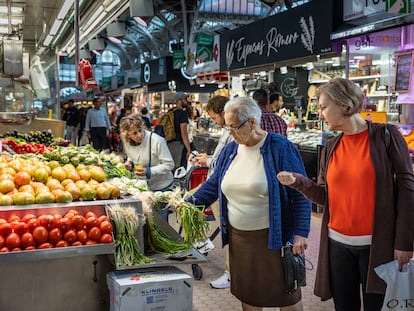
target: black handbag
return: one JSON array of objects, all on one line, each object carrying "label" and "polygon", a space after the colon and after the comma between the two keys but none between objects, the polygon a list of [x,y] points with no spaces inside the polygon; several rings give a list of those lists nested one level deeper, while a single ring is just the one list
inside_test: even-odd
[{"label": "black handbag", "polygon": [[299,255],[292,253],[292,244],[288,244],[281,248],[281,255],[283,266],[284,271],[285,291],[286,293],[290,294],[297,290],[301,286],[306,286],[306,275],[305,258],[304,254]]}]

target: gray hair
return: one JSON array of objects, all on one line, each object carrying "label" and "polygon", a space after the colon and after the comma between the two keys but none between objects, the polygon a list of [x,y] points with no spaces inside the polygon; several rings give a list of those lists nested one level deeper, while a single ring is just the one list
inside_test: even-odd
[{"label": "gray hair", "polygon": [[262,112],[256,101],[250,97],[237,97],[227,102],[224,108],[224,113],[233,113],[238,115],[241,120],[246,120],[249,118],[253,118],[257,121],[255,122],[260,125]]},{"label": "gray hair", "polygon": [[349,80],[342,78],[333,78],[326,83],[322,85],[318,88],[316,92],[316,96],[319,101],[319,98],[323,93],[327,95],[338,105],[344,105],[348,107],[347,112],[343,115],[349,116],[353,115],[357,113],[361,112],[363,104],[364,95],[361,89],[353,82]]}]

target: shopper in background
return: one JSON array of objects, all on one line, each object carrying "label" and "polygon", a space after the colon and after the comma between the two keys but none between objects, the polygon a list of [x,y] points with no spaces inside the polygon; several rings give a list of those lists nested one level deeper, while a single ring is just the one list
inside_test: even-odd
[{"label": "shopper in background", "polygon": [[[121,138],[123,143],[124,150],[127,156],[126,168],[134,171],[136,175],[147,179],[148,188],[152,191],[162,191],[171,190],[174,179],[172,173],[174,162],[164,138],[156,134],[145,129],[145,124],[139,114],[135,114],[122,118],[120,125]],[[159,212],[168,222],[168,216],[169,210]]]},{"label": "shopper in background", "polygon": [[174,102],[175,106],[174,113],[174,117],[175,139],[168,143],[168,147],[174,160],[175,164],[174,170],[175,169],[181,166],[186,167],[188,158],[191,152],[191,148],[187,130],[188,124],[188,116],[187,112],[183,110],[189,103],[187,99],[188,95],[182,92],[177,92],[174,96]]},{"label": "shopper in background", "polygon": [[287,125],[285,121],[280,117],[278,115],[274,114],[269,104],[267,91],[263,89],[257,89],[253,94],[253,98],[258,104],[262,111],[262,115],[260,124],[263,129],[268,132],[272,132],[280,134],[287,137]]},{"label": "shopper in background", "polygon": [[283,97],[279,92],[275,92],[270,94],[269,99],[270,107],[272,112],[277,114],[278,116],[283,117],[283,116],[288,114],[288,112],[286,108],[283,108],[284,100],[283,102]]},{"label": "shopper in background", "polygon": [[[196,161],[196,166],[207,167],[208,169],[208,177],[212,175],[219,155],[224,146],[233,140],[233,138],[225,127],[224,112],[224,106],[229,101],[228,97],[218,95],[218,96],[213,97],[208,101],[206,109],[208,114],[215,124],[222,128],[222,134],[219,139],[215,149],[212,155],[209,155],[205,153],[200,154],[195,157]],[[231,280],[228,249],[228,245],[224,246],[226,261],[226,267],[223,275],[210,283],[211,287],[221,289],[230,287]],[[220,210],[218,201],[215,201],[211,206],[218,228],[220,226]]]},{"label": "shopper in background", "polygon": [[87,138],[91,139],[93,147],[97,150],[100,151],[106,148],[109,144],[112,127],[105,107],[101,107],[103,103],[103,98],[95,97],[93,101],[94,108],[90,108],[87,113],[86,118],[84,131],[86,131]]},{"label": "shopper in background", "polygon": [[209,206],[219,198],[221,214],[221,233],[223,244],[229,244],[231,283],[231,291],[242,303],[243,310],[262,310],[262,307],[280,307],[281,311],[292,310],[303,310],[300,288],[291,294],[285,294],[283,265],[282,265],[280,248],[288,242],[293,243],[293,252],[296,254],[305,252],[310,226],[311,204],[299,192],[279,184],[275,175],[282,170],[291,170],[305,175],[305,170],[299,154],[294,145],[283,136],[264,131],[260,126],[261,110],[255,101],[249,97],[241,97],[230,100],[224,107],[224,116],[226,127],[235,140],[225,146],[218,157],[213,173],[190,198],[195,204]]},{"label": "shopper in background", "polygon": [[[121,107],[120,112],[116,120],[116,132],[119,136],[120,138],[120,122],[122,119],[122,118],[126,116],[126,109]],[[123,145],[122,138],[121,138],[119,143],[118,150],[119,152],[123,152]]]},{"label": "shopper in background", "polygon": [[194,144],[194,134],[195,136],[197,126],[194,120],[195,120],[196,112],[195,108],[190,104],[184,108],[188,116],[188,120],[187,131],[191,150],[196,150],[196,148]]},{"label": "shopper in background", "polygon": [[151,123],[148,110],[146,107],[143,107],[141,110],[141,115],[142,119],[144,122],[146,129],[147,130],[151,130]]},{"label": "shopper in background", "polygon": [[[317,95],[321,119],[331,131],[342,131],[341,135],[328,141],[321,156],[318,184],[297,173],[282,172],[277,175],[280,182],[297,190],[316,203],[324,206],[320,242],[318,266],[315,285],[315,294],[325,300],[333,297],[336,311],[359,311],[361,307],[361,289],[364,311],[381,311],[386,284],[373,270],[377,266],[397,259],[400,269],[413,255],[414,227],[414,176],[406,143],[396,126],[367,122],[360,115],[363,103],[363,93],[357,85],[346,79],[334,78],[317,90]],[[388,129],[389,141],[386,137],[385,125]]]},{"label": "shopper in background", "polygon": [[80,113],[78,109],[74,106],[74,102],[73,100],[69,100],[68,105],[62,117],[62,121],[66,121],[65,138],[66,140],[70,140],[71,144],[77,146],[79,128],[80,126]]}]

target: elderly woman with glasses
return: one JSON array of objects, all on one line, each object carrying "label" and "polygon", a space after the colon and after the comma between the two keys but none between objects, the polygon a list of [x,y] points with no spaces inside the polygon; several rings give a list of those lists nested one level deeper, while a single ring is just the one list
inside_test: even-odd
[{"label": "elderly woman with glasses", "polygon": [[231,284],[231,292],[241,301],[243,310],[260,310],[264,307],[279,307],[281,311],[294,310],[303,310],[300,288],[290,294],[285,293],[283,265],[281,258],[281,248],[289,242],[293,244],[293,254],[303,254],[307,246],[307,239],[310,229],[311,203],[300,193],[279,183],[276,176],[279,172],[288,169],[306,175],[301,158],[294,145],[281,135],[264,131],[260,128],[261,110],[255,101],[247,96],[229,100],[224,109],[225,126],[235,139],[224,147],[216,163],[214,172],[190,199],[196,204],[208,206],[219,198],[221,214],[221,232],[223,244],[229,244]]},{"label": "elderly woman with glasses", "polygon": [[153,191],[162,191],[169,190],[172,186],[174,179],[172,173],[174,166],[174,161],[171,155],[166,142],[164,138],[152,132],[145,130],[145,124],[139,114],[134,114],[129,116],[122,118],[120,122],[120,128],[121,138],[123,142],[124,150],[128,157],[127,161],[125,164],[128,169],[133,169],[135,166],[135,175],[147,178],[148,188]]}]

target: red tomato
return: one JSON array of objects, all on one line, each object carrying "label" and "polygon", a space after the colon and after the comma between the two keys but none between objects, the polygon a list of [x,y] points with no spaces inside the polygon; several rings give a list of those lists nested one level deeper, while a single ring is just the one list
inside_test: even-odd
[{"label": "red tomato", "polygon": [[33,234],[34,240],[37,245],[40,245],[46,242],[48,238],[48,232],[43,226],[39,226],[34,229]]},{"label": "red tomato", "polygon": [[71,212],[67,212],[63,217],[66,218],[71,219],[76,215]]},{"label": "red tomato", "polygon": [[25,250],[34,250],[37,248],[33,245],[26,247]]},{"label": "red tomato", "polygon": [[36,216],[32,214],[26,214],[21,218],[21,222],[22,221],[27,223],[28,221],[29,220],[35,218],[36,218]]},{"label": "red tomato", "polygon": [[82,246],[83,244],[79,241],[75,241],[75,242],[70,245],[72,246]]},{"label": "red tomato", "polygon": [[59,227],[59,220],[63,217],[59,214],[55,214],[53,215],[54,219],[54,227]]},{"label": "red tomato", "polygon": [[88,239],[88,235],[85,230],[80,230],[78,231],[77,232],[77,240],[82,243],[80,244],[84,244],[86,243]]},{"label": "red tomato", "polygon": [[52,215],[42,215],[38,217],[39,222],[40,226],[42,226],[48,231],[52,229],[54,225],[54,216]]},{"label": "red tomato", "polygon": [[15,233],[12,233],[8,235],[6,239],[6,246],[10,249],[12,249],[20,247],[21,241],[20,237],[19,235]]},{"label": "red tomato", "polygon": [[87,218],[86,219],[86,227],[87,225],[88,229],[90,229],[94,227],[98,227],[99,225],[98,219],[95,217],[91,216]]},{"label": "red tomato", "polygon": [[100,225],[103,221],[109,221],[109,219],[106,215],[102,215],[98,217],[98,221]]},{"label": "red tomato", "polygon": [[63,235],[60,229],[58,228],[53,228],[53,229],[49,231],[48,238],[48,239],[51,244],[55,244],[62,239],[62,235]]},{"label": "red tomato", "polygon": [[3,223],[7,223],[7,220],[6,220],[2,218],[0,218],[0,224]]},{"label": "red tomato", "polygon": [[22,248],[27,249],[27,247],[36,245],[35,244],[34,239],[32,234],[28,232],[25,232],[21,237],[21,244]]},{"label": "red tomato", "polygon": [[19,216],[15,215],[13,215],[8,218],[8,222],[10,223],[14,221],[19,221],[21,220]]},{"label": "red tomato", "polygon": [[4,237],[0,235],[0,249],[5,245],[5,241]]},{"label": "red tomato", "polygon": [[37,218],[31,218],[33,219],[29,219],[27,223],[28,229],[28,231],[32,233],[33,232],[35,228],[39,226],[39,222]]},{"label": "red tomato", "polygon": [[4,237],[8,236],[11,232],[12,234],[12,227],[10,223],[1,223],[0,226],[0,234]]},{"label": "red tomato", "polygon": [[18,222],[12,222],[11,225],[13,229],[14,232],[21,236],[22,235],[28,231],[28,227],[26,223],[22,221]]},{"label": "red tomato", "polygon": [[83,216],[86,218],[93,217],[97,218],[96,214],[93,212],[90,211],[88,212]]},{"label": "red tomato", "polygon": [[68,230],[64,235],[64,239],[70,244],[71,244],[76,241],[77,237],[76,231],[72,229]]},{"label": "red tomato", "polygon": [[61,240],[56,243],[56,248],[61,247],[68,247],[69,245],[69,243],[68,242],[64,240]]},{"label": "red tomato", "polygon": [[84,244],[87,245],[94,245],[98,243],[97,241],[92,240],[88,239],[88,241]]},{"label": "red tomato", "polygon": [[9,252],[9,249],[6,247],[2,247],[0,250],[0,252]]},{"label": "red tomato", "polygon": [[77,210],[73,209],[70,209],[70,211],[69,209],[67,213],[72,213],[74,215],[80,215],[80,214]]},{"label": "red tomato", "polygon": [[99,241],[99,240],[101,236],[101,231],[98,227],[94,227],[90,229],[88,233],[88,237],[90,240]]},{"label": "red tomato", "polygon": [[82,230],[85,224],[86,219],[83,216],[79,215],[75,215],[72,219],[72,224],[71,222],[72,228],[74,228],[76,230]]},{"label": "red tomato", "polygon": [[10,251],[14,252],[17,252],[23,250],[19,247],[15,247],[17,248],[14,248]]},{"label": "red tomato", "polygon": [[59,220],[59,223],[58,227],[62,230],[60,231],[64,232],[68,231],[71,227],[71,220],[68,218],[64,217]]},{"label": "red tomato", "polygon": [[45,242],[38,246],[38,249],[42,249],[53,248],[53,245],[51,243]]},{"label": "red tomato", "polygon": [[108,234],[112,233],[113,229],[111,223],[108,221],[103,221],[100,225],[100,231],[101,229],[102,233],[106,233]]},{"label": "red tomato", "polygon": [[113,241],[112,235],[105,233],[100,237],[100,243],[112,243]]}]

